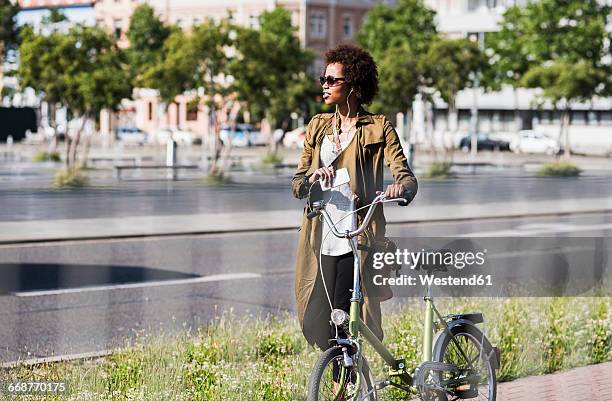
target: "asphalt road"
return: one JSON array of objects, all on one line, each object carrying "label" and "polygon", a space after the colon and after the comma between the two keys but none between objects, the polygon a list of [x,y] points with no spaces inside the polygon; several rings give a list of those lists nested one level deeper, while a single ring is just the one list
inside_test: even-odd
[{"label": "asphalt road", "polygon": [[[207,323],[215,316],[232,310],[236,314],[268,314],[294,310],[293,277],[297,231],[154,238],[129,240],[69,242],[64,243],[9,245],[0,247],[0,269],[3,273],[0,289],[0,361],[105,350],[121,345],[140,331],[151,333],[185,330]],[[467,235],[494,236],[501,233],[505,235],[570,236],[589,236],[612,237],[612,213],[550,218],[489,220],[449,223],[428,223],[388,226],[389,235],[418,237]]]},{"label": "asphalt road", "polygon": [[[0,221],[46,220],[109,217],[218,213],[238,211],[281,210],[300,210],[304,202],[294,198],[290,191],[291,170],[257,174],[245,172],[232,175],[234,183],[220,186],[203,186],[195,175],[176,182],[157,179],[145,178],[117,181],[109,177],[109,171],[94,171],[90,173],[92,186],[76,190],[54,190],[48,186],[53,177],[48,170],[25,168],[17,172],[0,170]],[[538,178],[518,170],[493,168],[474,174],[461,174],[458,179],[442,181],[419,180],[419,191],[413,205],[472,204],[534,200],[588,198],[603,198],[612,196],[612,172],[586,172],[582,177],[573,179],[551,178]]]}]

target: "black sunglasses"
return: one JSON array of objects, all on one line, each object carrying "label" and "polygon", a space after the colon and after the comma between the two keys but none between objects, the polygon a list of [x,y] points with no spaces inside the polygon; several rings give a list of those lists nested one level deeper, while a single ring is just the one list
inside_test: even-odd
[{"label": "black sunglasses", "polygon": [[344,77],[334,77],[330,75],[326,76],[323,76],[319,77],[319,81],[322,87],[326,84],[331,87],[336,86],[339,82],[346,81]]}]

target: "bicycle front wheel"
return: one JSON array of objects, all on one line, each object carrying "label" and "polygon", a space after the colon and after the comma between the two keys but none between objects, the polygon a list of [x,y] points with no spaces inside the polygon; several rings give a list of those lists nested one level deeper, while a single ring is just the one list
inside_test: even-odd
[{"label": "bicycle front wheel", "polygon": [[372,376],[369,367],[365,358],[361,356],[360,370],[357,366],[347,367],[343,367],[343,355],[341,347],[332,347],[325,351],[318,360],[311,374],[308,385],[308,394],[307,401],[376,401],[378,400]]},{"label": "bicycle front wheel", "polygon": [[439,372],[438,382],[447,392],[447,396],[438,396],[439,400],[469,399],[476,401],[495,401],[496,397],[497,383],[495,369],[489,358],[489,351],[482,344],[488,344],[488,341],[477,327],[470,325],[460,325],[451,328],[451,332],[455,340],[446,332],[441,335],[435,348],[434,361],[448,363],[458,367],[456,372]]}]

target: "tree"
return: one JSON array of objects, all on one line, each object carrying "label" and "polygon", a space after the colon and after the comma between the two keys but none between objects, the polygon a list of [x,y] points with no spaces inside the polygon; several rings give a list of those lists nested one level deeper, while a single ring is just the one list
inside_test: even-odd
[{"label": "tree", "polygon": [[393,48],[407,48],[413,55],[418,56],[426,52],[430,43],[437,35],[435,20],[435,12],[426,6],[422,0],[398,0],[394,6],[381,3],[368,12],[366,19],[357,36],[358,43],[372,53],[376,60],[382,60],[386,51]]},{"label": "tree", "polygon": [[372,107],[373,111],[381,112],[391,116],[400,111],[408,116],[407,132],[405,135],[409,136],[412,129],[412,105],[416,95],[420,93],[424,99],[428,97],[423,93],[423,73],[420,60],[426,52],[429,45],[437,36],[435,20],[435,12],[426,6],[422,0],[400,0],[393,6],[381,3],[368,12],[366,19],[357,36],[358,43],[372,54],[379,66],[380,88],[379,94]]},{"label": "tree", "polygon": [[507,8],[501,21],[499,31],[487,33],[485,37],[485,53],[488,57],[488,64],[483,70],[481,78],[481,85],[488,90],[500,90],[505,85],[512,85],[514,96],[514,107],[515,129],[518,133],[521,127],[518,105],[518,89],[521,85],[521,80],[530,67],[536,64],[533,57],[529,55],[527,48],[529,37],[524,31],[524,27],[517,26],[516,22],[524,17],[525,9],[517,6]]},{"label": "tree", "polygon": [[292,112],[304,107],[314,91],[313,81],[306,71],[312,59],[312,54],[302,48],[296,35],[296,28],[292,26],[290,13],[281,7],[263,13],[260,17],[260,29],[236,27],[236,56],[230,64],[229,70],[234,80],[232,88],[237,94],[239,100],[244,101],[253,116],[266,118],[272,127],[279,126]]},{"label": "tree", "polygon": [[439,38],[430,47],[427,53],[421,60],[421,65],[423,69],[427,85],[436,89],[442,98],[448,105],[448,125],[451,131],[456,129],[456,119],[457,115],[456,100],[457,93],[464,88],[472,86],[476,77],[482,68],[486,61],[477,44],[467,39],[455,39]]},{"label": "tree", "polygon": [[410,109],[421,84],[422,84],[422,76],[421,67],[413,53],[406,47],[398,47],[387,50],[378,65],[380,78],[379,82],[380,92],[373,107],[375,110],[398,111],[405,111]]},{"label": "tree", "polygon": [[162,57],[162,52],[165,41],[170,34],[170,28],[163,23],[155,14],[154,10],[149,4],[142,4],[137,7],[132,14],[129,29],[127,33],[127,37],[129,41],[129,47],[126,52],[130,63],[132,80],[135,86],[141,86],[143,78],[142,75],[147,68],[160,62]]},{"label": "tree", "polygon": [[[210,113],[210,118],[212,130],[215,134],[215,146],[211,171],[213,175],[217,173],[217,164],[220,154],[218,124],[215,117],[219,107],[215,97],[219,94],[222,98],[226,92],[221,77],[227,63],[226,49],[229,44],[229,25],[225,22],[216,23],[213,19],[209,19],[200,25],[194,26],[188,34],[175,27],[164,43],[161,60],[157,63],[148,66],[143,75],[143,82],[145,86],[158,90],[161,99],[167,105],[175,101],[176,96],[188,91],[200,89],[205,93]],[[199,98],[195,101],[199,104]]]},{"label": "tree", "polygon": [[543,89],[543,97],[551,101],[557,107],[561,109],[561,125],[560,136],[564,142],[564,157],[568,159],[570,154],[569,127],[572,102],[585,102],[591,100],[594,95],[603,93],[604,83],[608,77],[605,71],[597,68],[586,61],[582,61],[575,63],[570,63],[562,61],[557,61],[552,64],[534,67],[528,70],[521,82],[528,87]]},{"label": "tree", "polygon": [[7,44],[15,41],[17,33],[15,18],[16,14],[19,12],[19,6],[17,1],[7,0],[0,0],[0,100],[2,99],[3,87],[3,75],[4,55]]},{"label": "tree", "polygon": [[125,66],[122,62],[121,54],[109,36],[100,28],[77,25],[72,27],[66,32],[53,31],[48,34],[37,33],[29,27],[24,30],[21,45],[19,49],[21,61],[18,73],[22,87],[30,87],[42,94],[45,100],[66,106],[71,117],[79,118],[81,122],[73,137],[66,135],[66,163],[68,168],[76,167],[76,155],[82,132],[86,124],[94,120],[104,108],[115,109],[122,98],[129,96],[131,91]]},{"label": "tree", "polygon": [[[589,100],[596,95],[610,93],[610,83],[611,67],[609,62],[612,34],[606,28],[612,7],[596,0],[567,1],[563,0],[542,0],[537,2],[531,2],[521,8],[511,8],[504,15],[501,34],[491,36],[492,56],[497,60],[493,65],[499,80],[506,75],[513,85],[521,85],[531,87],[541,87],[545,98],[551,101],[555,107],[563,109],[563,115],[561,119],[560,138],[563,134],[568,135],[569,113],[572,102]],[[579,87],[572,83],[570,72],[575,73],[575,81],[583,83],[587,87]],[[569,145],[569,139],[565,137],[565,143]],[[566,146],[566,156],[570,151]]]},{"label": "tree", "polygon": [[162,51],[161,60],[156,63],[148,65],[143,74],[142,83],[145,87],[157,90],[161,99],[166,105],[175,101],[176,96],[188,90],[195,88],[195,72],[197,64],[197,60],[192,54],[192,44],[189,39],[189,36],[180,29],[173,29],[169,36],[164,43]]}]

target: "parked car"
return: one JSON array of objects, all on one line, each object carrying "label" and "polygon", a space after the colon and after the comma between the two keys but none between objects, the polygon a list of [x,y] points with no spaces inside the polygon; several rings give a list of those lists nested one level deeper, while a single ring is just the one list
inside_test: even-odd
[{"label": "parked car", "polygon": [[125,143],[135,144],[142,145],[147,142],[148,138],[147,134],[139,129],[135,127],[118,127],[116,130],[116,138],[121,141]]},{"label": "parked car", "polygon": [[523,130],[518,133],[517,138],[510,143],[510,149],[516,153],[527,153],[546,154],[550,155],[557,154],[562,150],[558,142],[554,139],[542,133],[536,132],[532,130]]},{"label": "parked car", "polygon": [[220,138],[224,146],[232,145],[234,147],[263,146],[267,144],[266,140],[262,133],[255,130],[253,126],[249,124],[238,124],[233,131],[229,125],[223,125],[220,134]]},{"label": "parked car", "polygon": [[190,145],[194,144],[196,138],[196,134],[190,131],[171,129],[172,134],[172,138],[177,142],[177,145],[186,145],[190,146]]},{"label": "parked car", "polygon": [[[509,143],[506,141],[491,138],[488,134],[480,133],[477,136],[477,150],[495,150],[506,151],[510,150]],[[465,152],[469,152],[471,149],[471,135],[467,135],[462,138],[459,144],[460,149]]]},{"label": "parked car", "polygon": [[292,148],[297,149],[303,148],[305,138],[306,130],[304,126],[302,126],[290,131],[285,133],[283,140],[283,145],[288,148]]},{"label": "parked car", "polygon": [[159,129],[151,134],[150,141],[152,143],[160,145],[165,145],[167,142],[172,136],[172,132],[170,129],[164,128],[166,129]]}]

